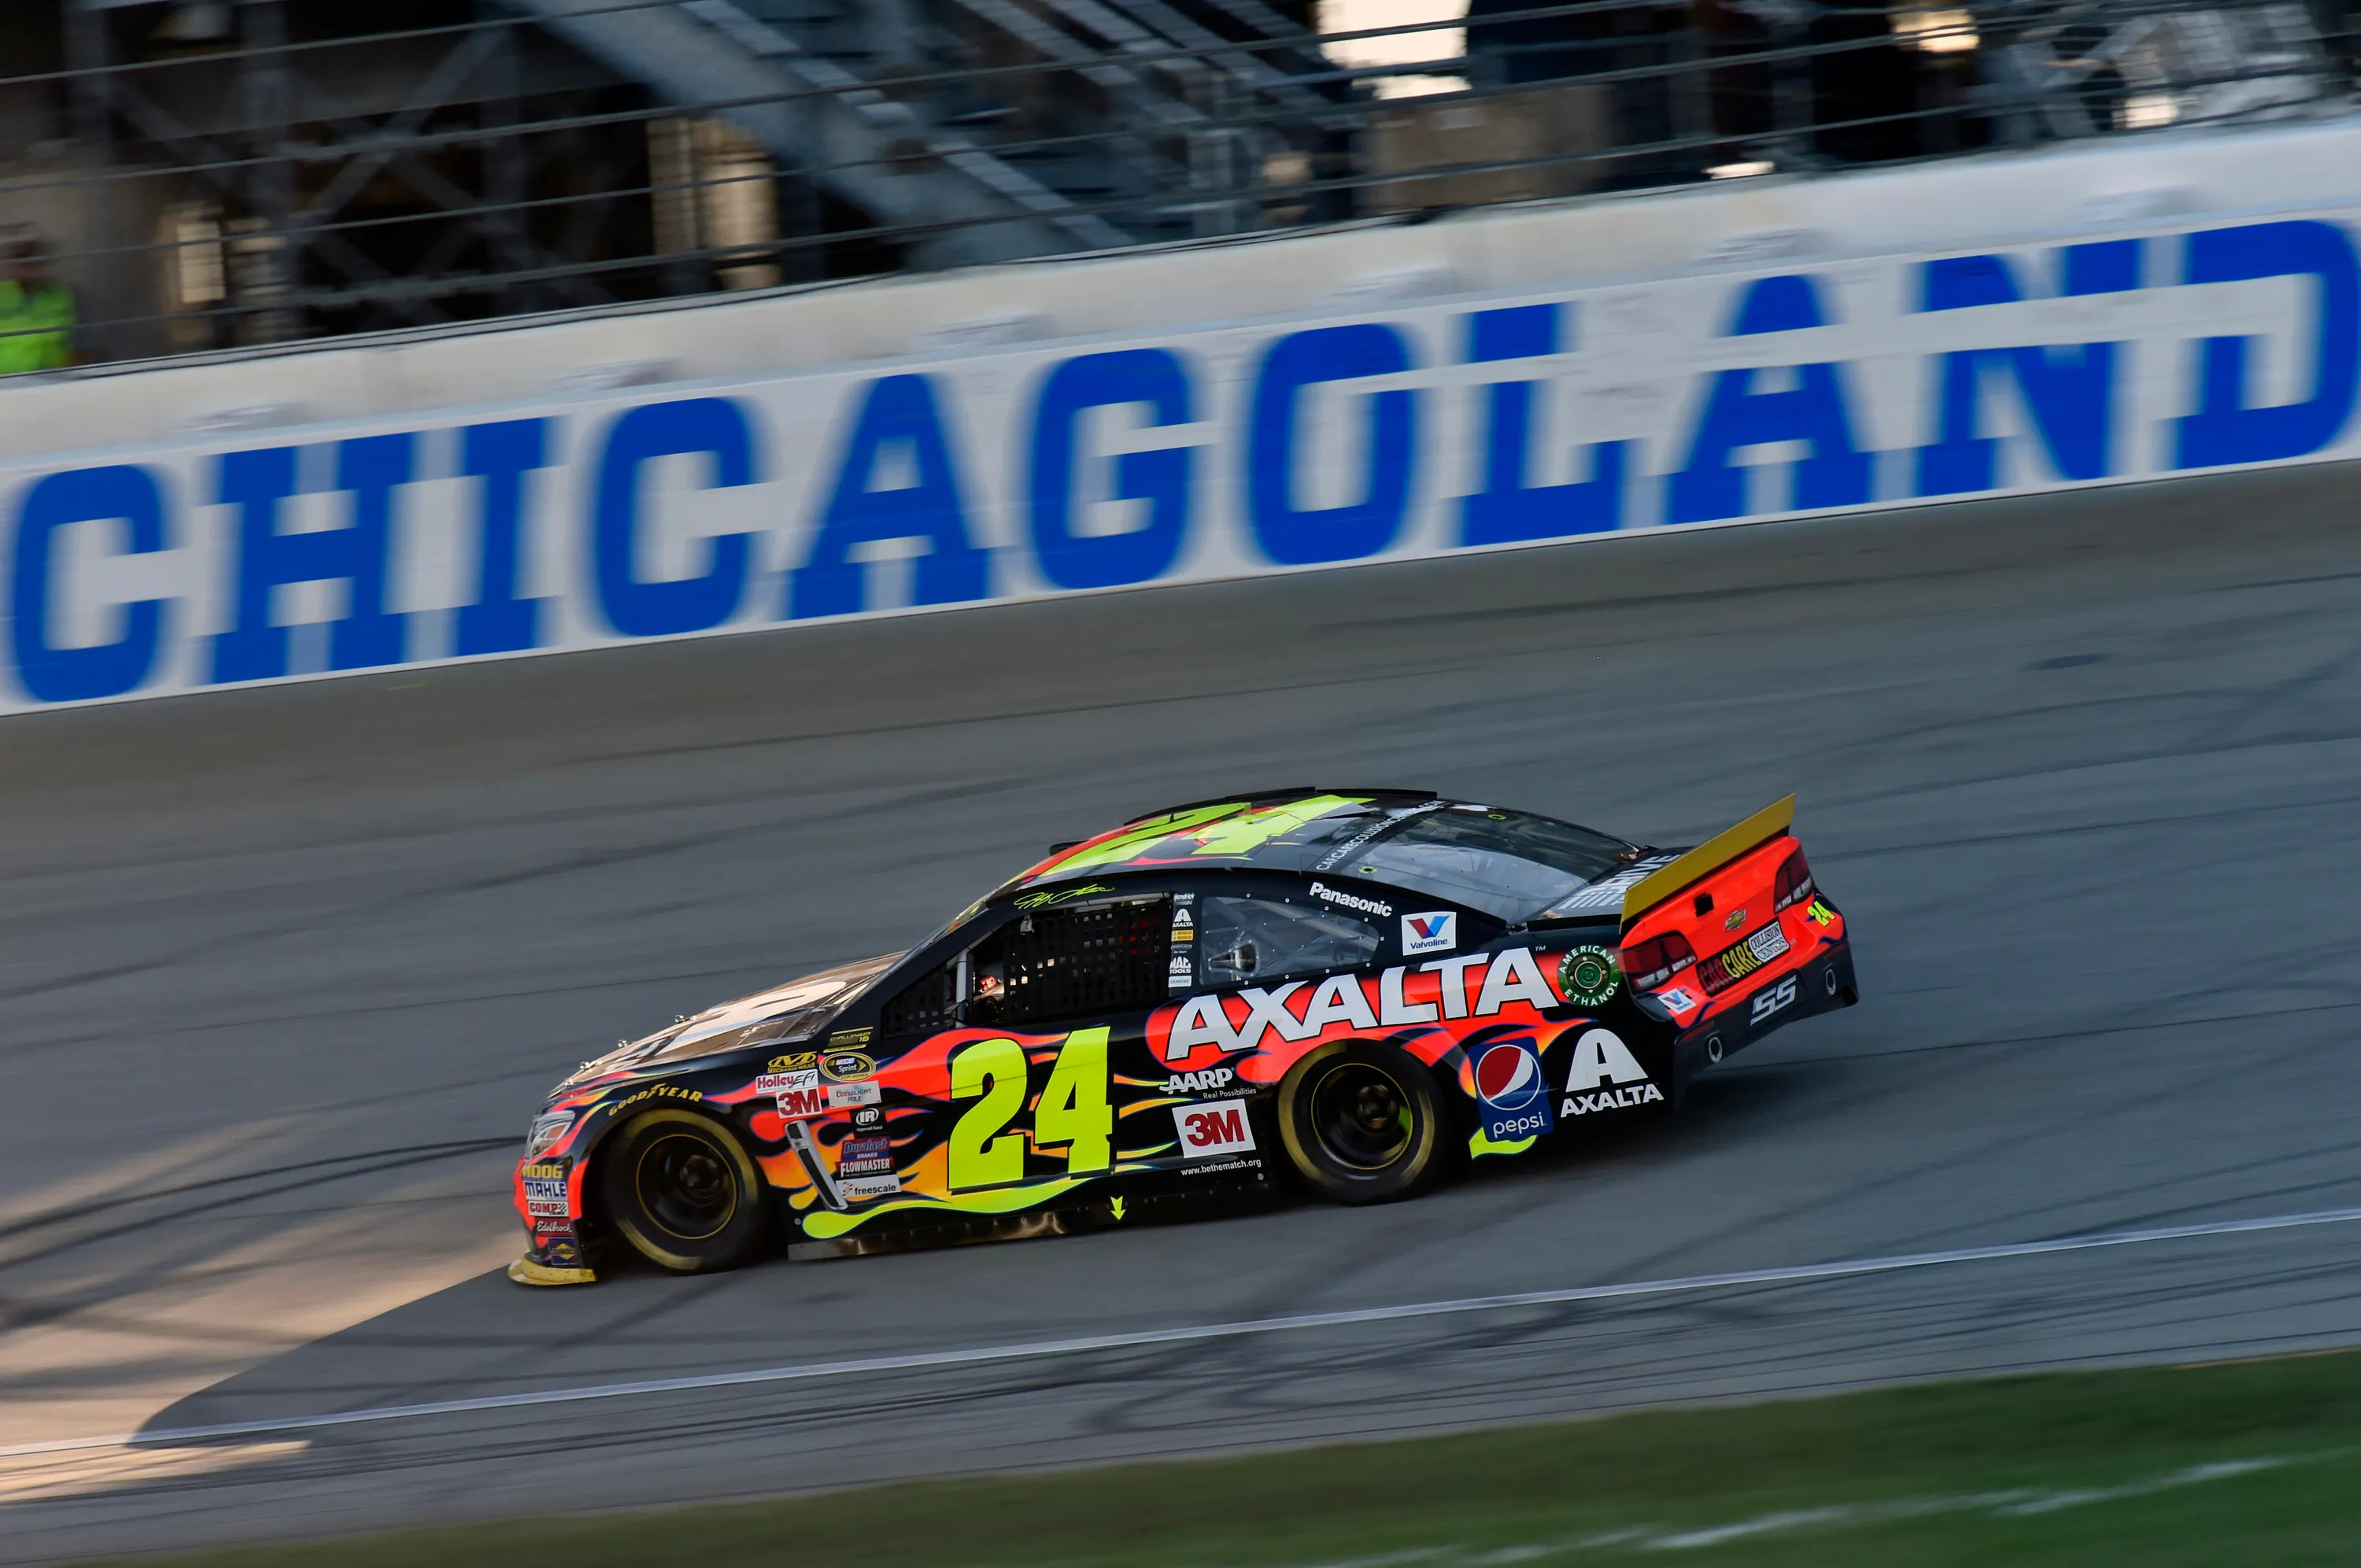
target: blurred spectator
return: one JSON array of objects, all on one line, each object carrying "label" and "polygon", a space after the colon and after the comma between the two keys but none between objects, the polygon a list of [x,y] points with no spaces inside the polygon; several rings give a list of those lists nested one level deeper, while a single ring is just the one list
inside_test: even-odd
[{"label": "blurred spectator", "polygon": [[[1602,4],[1594,0],[1569,5],[1565,13],[1489,22],[1484,18],[1541,8],[1535,0],[1469,0],[1466,49],[1471,78],[1479,87],[1519,86],[1605,78],[1611,146],[1653,148],[1674,136],[1673,93],[1686,17],[1684,4]],[[1603,181],[1609,188],[1659,183],[1682,174],[1660,151],[1614,160],[1614,172]]]},{"label": "blurred spectator", "polygon": [[59,368],[71,363],[75,307],[71,291],[50,277],[49,251],[38,232],[21,225],[0,236],[0,252],[5,252],[5,276],[0,276],[0,375]]},{"label": "blurred spectator", "polygon": [[[1693,0],[1691,14],[1717,66],[1709,77],[1710,117],[1714,133],[1734,138],[1719,156],[1730,159],[1750,156],[1744,144],[1786,141],[1790,157],[1804,150],[1836,161],[1861,162],[1915,156],[1921,148],[1913,112],[1918,107],[1916,63],[1894,41],[1889,8],[1869,0]],[[1763,59],[1769,51],[1795,51],[1795,58]]]}]

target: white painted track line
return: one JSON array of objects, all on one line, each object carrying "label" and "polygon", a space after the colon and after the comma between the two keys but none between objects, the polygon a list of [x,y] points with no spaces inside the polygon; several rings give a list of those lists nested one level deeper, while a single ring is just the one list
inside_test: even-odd
[{"label": "white painted track line", "polygon": [[2361,1208],[2345,1208],[1770,1268],[1439,1300],[1022,1343],[514,1393],[1,1446],[0,1457],[26,1456],[130,1445],[151,1446],[226,1438],[302,1432],[391,1420],[1047,1357],[1480,1312],[1654,1296],[1740,1287],[1806,1283],[1949,1266],[2360,1223]]}]

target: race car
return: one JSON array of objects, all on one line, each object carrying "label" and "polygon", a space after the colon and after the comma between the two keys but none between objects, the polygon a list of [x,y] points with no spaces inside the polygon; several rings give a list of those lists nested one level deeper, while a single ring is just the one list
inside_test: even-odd
[{"label": "race car", "polygon": [[531,1124],[513,1190],[529,1240],[510,1277],[530,1285],[588,1284],[610,1257],[690,1274],[735,1266],[782,1242],[791,1260],[1120,1224],[1295,1188],[1353,1205],[1409,1198],[1475,1158],[1512,1157],[1616,1123],[1675,1111],[1695,1076],[1789,1021],[1857,1002],[1846,922],[1817,885],[1792,828],[1793,795],[1687,850],[1655,849],[1531,813],[1409,790],[1296,787],[1174,806],[1053,850],[910,950],[843,965],[686,1018],[586,1064],[558,1086]]}]

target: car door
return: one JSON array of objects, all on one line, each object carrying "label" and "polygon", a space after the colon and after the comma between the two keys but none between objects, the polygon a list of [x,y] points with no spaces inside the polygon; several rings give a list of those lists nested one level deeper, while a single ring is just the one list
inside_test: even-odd
[{"label": "car door", "polygon": [[1338,1030],[1375,1033],[1378,1023],[1371,1003],[1378,970],[1396,951],[1389,936],[1390,907],[1378,899],[1355,899],[1361,908],[1316,898],[1302,885],[1232,879],[1195,894],[1174,912],[1176,924],[1186,916],[1193,927],[1191,983],[1150,1021],[1149,1071],[1161,1076],[1178,1141],[1173,1157],[1181,1162],[1246,1155],[1252,1130],[1232,1115],[1251,1095],[1275,1085],[1290,1065],[1319,1038]]},{"label": "car door", "polygon": [[[1117,1127],[1118,1065],[1139,1058],[1148,1013],[1168,995],[1171,900],[1164,892],[1145,891],[1012,912],[892,997],[880,1012],[877,1042],[895,1163],[895,1193],[972,1212],[1003,1212],[1028,1207],[1129,1163]],[[926,1124],[893,1113],[895,1106],[925,1110]]]}]

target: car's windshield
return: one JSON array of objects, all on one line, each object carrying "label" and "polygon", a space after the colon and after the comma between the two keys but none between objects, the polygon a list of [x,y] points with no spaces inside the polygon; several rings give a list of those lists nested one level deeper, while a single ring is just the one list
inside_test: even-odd
[{"label": "car's windshield", "polygon": [[1623,870],[1642,853],[1639,847],[1606,835],[1536,815],[1478,806],[1460,805],[1414,815],[1352,855],[1351,872],[1455,902],[1509,922],[1531,918],[1557,905],[1584,885]]}]

